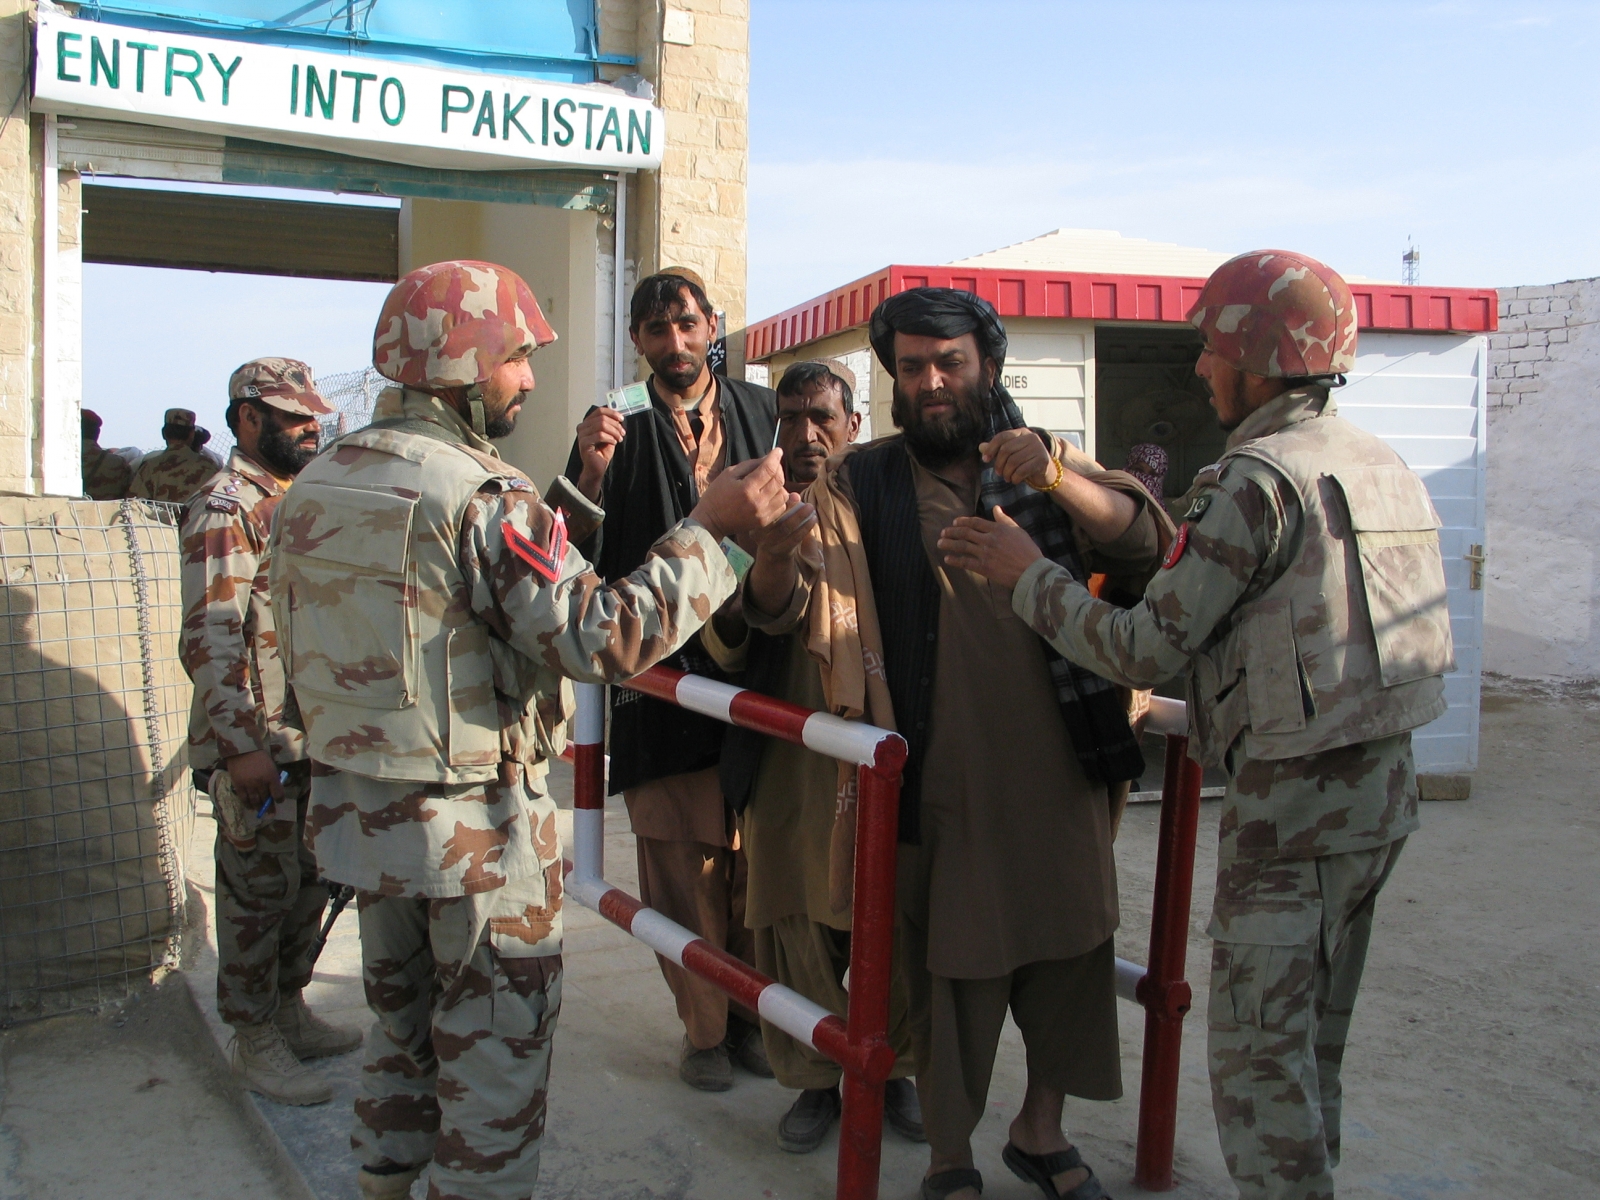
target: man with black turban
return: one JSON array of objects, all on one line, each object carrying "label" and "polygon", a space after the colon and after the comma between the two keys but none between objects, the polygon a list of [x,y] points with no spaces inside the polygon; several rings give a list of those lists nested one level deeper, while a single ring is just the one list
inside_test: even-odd
[{"label": "man with black turban", "polygon": [[1028,1086],[1002,1156],[1010,1169],[1051,1197],[1093,1200],[1105,1193],[1060,1128],[1065,1095],[1107,1100],[1121,1095],[1112,938],[1118,919],[1107,788],[1138,776],[1143,761],[1128,722],[1125,692],[1066,661],[1013,613],[1008,593],[972,573],[946,568],[936,540],[956,518],[1004,509],[1075,579],[1103,571],[1135,585],[1154,571],[1167,518],[1131,475],[1103,471],[1060,439],[1028,427],[1000,381],[1006,350],[1006,330],[990,304],[963,291],[919,287],[884,301],[871,318],[872,347],[894,380],[893,417],[901,432],[833,458],[807,496],[817,508],[821,548],[750,575],[745,598],[746,619],[771,632],[810,622],[809,645],[828,648],[822,676],[831,709],[898,729],[910,746],[901,799],[898,899],[917,1081],[932,1159],[920,1193],[927,1200],[975,1200],[982,1188],[969,1139],[984,1113],[996,1048],[1008,1009],[1027,1045]]}]

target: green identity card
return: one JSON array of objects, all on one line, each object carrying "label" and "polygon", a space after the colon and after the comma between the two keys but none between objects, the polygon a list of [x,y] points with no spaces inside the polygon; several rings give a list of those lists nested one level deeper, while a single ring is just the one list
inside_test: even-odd
[{"label": "green identity card", "polygon": [[741,586],[754,560],[752,556],[738,545],[731,538],[725,537],[721,540],[720,546],[724,553]]},{"label": "green identity card", "polygon": [[607,392],[607,402],[609,406],[625,417],[647,410],[651,407],[648,385],[642,382],[638,382]]}]

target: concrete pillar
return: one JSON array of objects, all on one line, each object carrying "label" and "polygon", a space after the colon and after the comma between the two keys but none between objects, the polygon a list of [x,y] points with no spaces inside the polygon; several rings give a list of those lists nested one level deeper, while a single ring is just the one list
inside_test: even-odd
[{"label": "concrete pillar", "polygon": [[602,399],[611,378],[610,271],[601,269],[601,239],[609,252],[611,238],[594,213],[530,205],[407,199],[402,209],[400,225],[400,270],[404,272],[431,262],[465,258],[501,263],[527,279],[559,340],[535,354],[531,362],[537,386],[512,435],[500,444],[502,455],[527,473],[541,490],[564,468],[577,423],[590,406]]}]

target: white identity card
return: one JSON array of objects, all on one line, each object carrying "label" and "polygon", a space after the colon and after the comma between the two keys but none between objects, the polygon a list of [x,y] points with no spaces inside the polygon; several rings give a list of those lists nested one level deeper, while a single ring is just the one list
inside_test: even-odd
[{"label": "white identity card", "polygon": [[651,405],[647,383],[640,382],[627,385],[621,388],[609,391],[607,395],[607,405],[625,417],[650,409]]}]

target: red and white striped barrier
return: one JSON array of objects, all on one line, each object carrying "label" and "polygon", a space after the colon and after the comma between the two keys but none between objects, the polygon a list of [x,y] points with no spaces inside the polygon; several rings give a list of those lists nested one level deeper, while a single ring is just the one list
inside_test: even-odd
[{"label": "red and white striped barrier", "polygon": [[[787,740],[860,767],[848,1021],[839,1018],[663,916],[604,880],[605,694],[602,686],[580,684],[571,740],[574,781],[573,864],[565,892],[682,967],[706,979],[774,1025],[839,1063],[845,1072],[836,1200],[877,1200],[884,1084],[896,1056],[886,1040],[894,903],[899,785],[907,748],[900,735],[659,666],[621,685],[719,720]],[[1168,743],[1150,959],[1153,969],[1116,959],[1116,992],[1148,1009],[1136,1183],[1150,1191],[1171,1188],[1181,1021],[1191,998],[1183,978],[1199,793],[1200,768],[1187,759],[1187,717],[1182,702],[1153,697],[1144,728],[1165,735]]]}]

